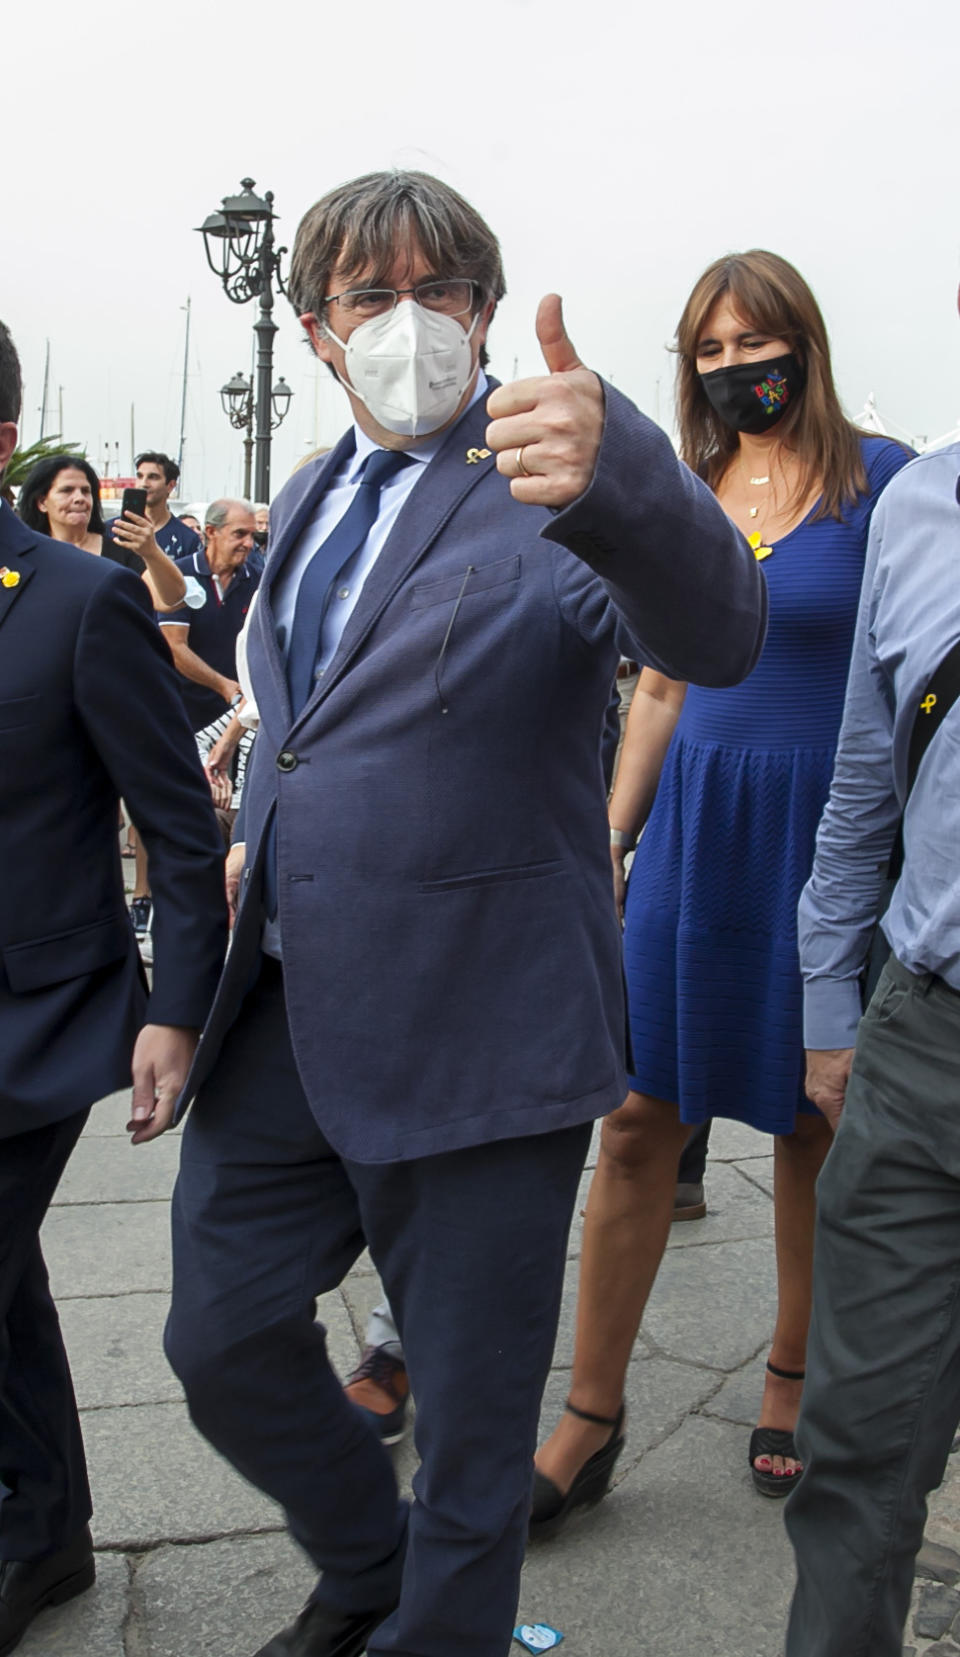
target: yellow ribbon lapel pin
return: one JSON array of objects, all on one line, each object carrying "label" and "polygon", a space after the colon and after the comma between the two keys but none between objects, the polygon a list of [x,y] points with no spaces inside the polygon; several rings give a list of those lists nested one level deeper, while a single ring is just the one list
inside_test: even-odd
[{"label": "yellow ribbon lapel pin", "polygon": [[486,448],[469,448],[466,454],[466,464],[476,464],[480,461],[489,458],[491,451]]},{"label": "yellow ribbon lapel pin", "polygon": [[3,565],[0,569],[0,584],[5,588],[13,588],[20,584],[21,576],[19,572],[12,570]]},{"label": "yellow ribbon lapel pin", "polygon": [[749,544],[754,553],[756,560],[761,561],[772,555],[773,547],[763,545],[760,532],[752,532],[748,538]]}]

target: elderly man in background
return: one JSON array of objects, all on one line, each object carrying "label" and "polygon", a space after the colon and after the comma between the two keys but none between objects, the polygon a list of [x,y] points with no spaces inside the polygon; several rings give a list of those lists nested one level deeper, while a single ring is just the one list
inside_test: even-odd
[{"label": "elderly man in background", "polygon": [[[498,242],[477,212],[448,186],[426,174],[394,172],[354,180],[315,204],[298,229],[289,289],[312,347],[344,386],[354,420],[333,453],[300,469],[272,504],[270,560],[248,633],[248,662],[260,719],[244,796],[243,890],[232,951],[193,1078],[174,1213],[175,1288],[166,1344],[198,1428],[252,1481],[275,1498],[322,1577],[297,1621],[263,1645],[258,1657],[504,1657],[510,1643],[529,1508],[538,1406],[555,1339],[569,1223],[594,1117],[619,1105],[626,1091],[620,941],[611,885],[600,737],[619,653],[719,685],[747,673],[763,641],[763,582],[751,553],[705,487],[677,462],[667,437],[577,360],[552,295],[537,317],[546,373],[488,395],[485,339],[504,285]],[[375,1429],[344,1395],[314,1317],[313,1296],[339,1283],[367,1240],[394,1310],[418,1405],[416,1499],[409,1513]]]},{"label": "elderly man in background", "polygon": [[[800,913],[809,1095],[838,1130],[819,1182],[813,1305],[802,1410],[796,1436],[806,1471],[785,1512],[799,1571],[786,1644],[788,1657],[899,1657],[928,1492],[940,1482],[960,1416],[960,583],[960,443],[917,458],[888,485],[874,513],[834,779]],[[882,925],[892,953],[861,1021],[860,987],[897,826],[902,826],[902,869]]]},{"label": "elderly man in background", "polygon": [[[222,850],[209,798],[167,653],[159,640],[143,582],[116,564],[32,531],[0,503],[0,1136],[0,1653],[12,1652],[37,1613],[84,1591],[94,1582],[90,1492],[71,1377],[38,1237],[44,1215],[94,1101],[134,1080],[131,1138],[138,1146],[167,1128],[213,994],[226,940]],[[117,840],[118,793],[122,790],[150,852],[156,895],[156,969],[148,997],[126,914]],[[0,323],[0,476],[15,444],[21,391],[19,362],[9,334]]]},{"label": "elderly man in background", "polygon": [[241,697],[236,665],[236,643],[260,577],[246,565],[254,543],[255,518],[248,502],[222,499],[211,502],[205,513],[204,547],[175,562],[185,577],[192,576],[203,592],[202,604],[164,613],[158,618],[180,677],[181,691],[194,733],[211,724]]}]

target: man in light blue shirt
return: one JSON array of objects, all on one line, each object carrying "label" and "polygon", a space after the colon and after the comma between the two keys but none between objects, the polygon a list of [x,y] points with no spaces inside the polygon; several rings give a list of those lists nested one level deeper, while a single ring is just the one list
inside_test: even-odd
[{"label": "man in light blue shirt", "polygon": [[[960,1417],[960,704],[941,694],[940,722],[908,788],[909,751],[915,728],[935,712],[930,680],[960,639],[960,443],[921,456],[892,480],[874,512],[844,716],[831,794],[819,831],[814,870],[800,902],[799,937],[805,988],[807,1091],[838,1131],[819,1183],[813,1306],[803,1406],[796,1437],[806,1470],[786,1513],[799,1571],[786,1644],[787,1657],[899,1657],[928,1492],[939,1483]],[[902,816],[905,862],[882,926],[892,953],[861,1021],[861,985],[887,867]]]}]

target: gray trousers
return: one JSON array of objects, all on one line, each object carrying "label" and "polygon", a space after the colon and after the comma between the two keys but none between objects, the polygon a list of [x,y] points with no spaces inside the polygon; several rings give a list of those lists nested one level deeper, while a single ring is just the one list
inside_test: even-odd
[{"label": "gray trousers", "polygon": [[862,1022],[841,1125],[819,1181],[812,1320],[802,1410],[796,1438],[806,1472],[786,1508],[786,1525],[796,1554],[797,1580],[787,1635],[786,1657],[900,1657],[917,1551],[922,1541],[928,1492],[940,1482],[960,1415],[960,995],[931,974],[913,975],[891,957]]}]

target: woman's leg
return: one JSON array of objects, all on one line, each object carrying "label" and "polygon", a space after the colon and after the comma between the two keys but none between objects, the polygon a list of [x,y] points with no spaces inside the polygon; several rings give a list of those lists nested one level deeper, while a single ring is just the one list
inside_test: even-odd
[{"label": "woman's leg", "polygon": [[[777,1136],[774,1143],[774,1196],[778,1299],[777,1319],[769,1360],[777,1369],[801,1373],[804,1369],[811,1302],[816,1181],[832,1141],[832,1131],[822,1115],[798,1114],[794,1133]],[[803,1381],[783,1379],[767,1371],[758,1425],[793,1432],[799,1411]],[[796,1471],[801,1464],[791,1458],[758,1456],[754,1462],[759,1472]]]},{"label": "woman's leg", "polygon": [[[590,1413],[615,1418],[622,1400],[626,1370],[644,1310],[669,1234],[680,1155],[689,1132],[674,1104],[631,1091],[622,1107],[603,1121],[600,1155],[587,1202],[582,1248],[574,1364],[569,1397],[575,1406]],[[536,1454],[536,1468],[565,1493],[585,1461],[610,1438],[610,1427],[593,1425],[565,1412],[553,1433]]]}]

